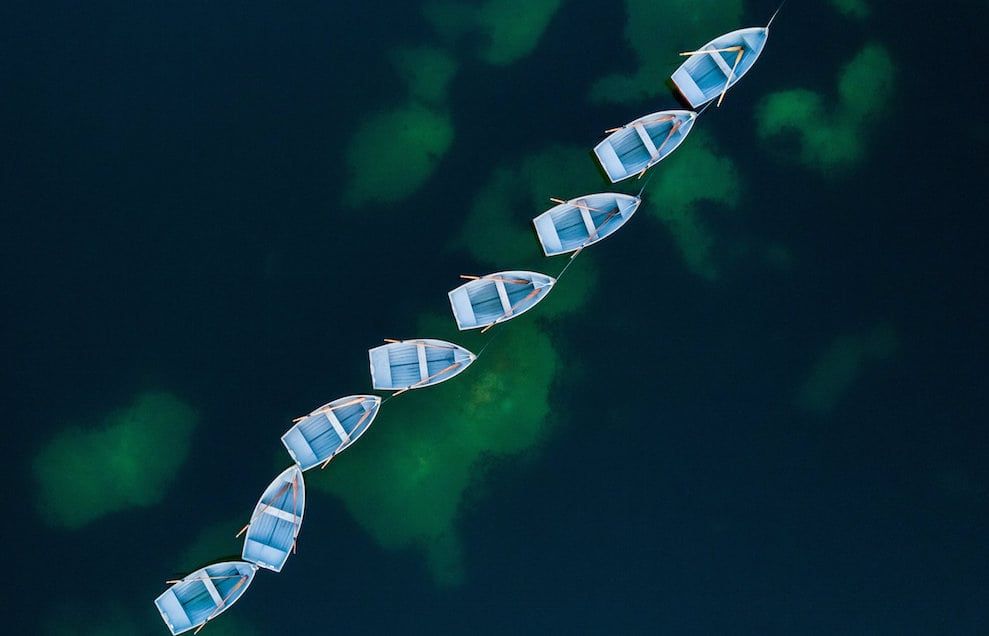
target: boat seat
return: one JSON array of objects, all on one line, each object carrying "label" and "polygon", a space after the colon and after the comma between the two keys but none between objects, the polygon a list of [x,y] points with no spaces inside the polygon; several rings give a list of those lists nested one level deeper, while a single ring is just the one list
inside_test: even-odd
[{"label": "boat seat", "polygon": [[208,573],[199,580],[203,585],[214,602],[217,608],[223,607],[224,603],[223,599]]},{"label": "boat seat", "polygon": [[[594,238],[597,234],[597,229],[594,224],[589,210],[584,207],[579,208],[581,217],[587,230],[589,236],[589,240],[594,240]],[[586,203],[579,201],[578,203],[586,206]]]},{"label": "boat seat", "polygon": [[636,123],[634,127],[640,139],[653,160],[658,159],[659,153],[653,141],[641,123]]},{"label": "boat seat", "polygon": [[611,137],[598,145],[595,149],[595,153],[602,167],[612,182],[615,182],[627,176],[629,172],[617,155],[613,145],[610,141]]},{"label": "boat seat", "polygon": [[264,509],[263,513],[291,523],[296,524],[302,520],[295,515],[291,513],[274,506],[268,506]]},{"label": "boat seat", "polygon": [[156,600],[156,604],[163,618],[173,633],[186,629],[194,624],[184,607],[172,589],[169,589]]},{"label": "boat seat", "polygon": [[293,427],[282,438],[284,444],[292,457],[300,466],[309,467],[317,463],[319,459],[311,445],[299,429],[298,427]]},{"label": "boat seat", "polygon": [[420,377],[420,382],[427,379],[430,374],[428,368],[428,363],[426,351],[426,344],[421,342],[416,344]]},{"label": "boat seat", "polygon": [[675,71],[671,78],[673,82],[683,96],[694,109],[710,100],[699,87],[687,67],[687,63],[685,63]]},{"label": "boat seat", "polygon": [[333,410],[329,408],[322,412],[323,414],[341,441],[341,446],[346,445],[350,440],[350,436],[343,427]]},{"label": "boat seat", "polygon": [[494,282],[503,310],[506,315],[511,314],[512,310],[512,305],[508,297],[504,282],[501,280],[495,280]]},{"label": "boat seat", "polygon": [[712,58],[720,69],[724,74],[726,78],[731,74],[731,68],[724,59],[721,53],[711,51],[711,49],[724,48],[730,48],[728,47],[721,47],[711,46],[704,49],[708,51],[708,55]]},{"label": "boat seat", "polygon": [[243,553],[244,559],[258,565],[272,569],[280,569],[281,565],[285,562],[288,556],[288,552],[259,542],[250,538],[245,541]]}]

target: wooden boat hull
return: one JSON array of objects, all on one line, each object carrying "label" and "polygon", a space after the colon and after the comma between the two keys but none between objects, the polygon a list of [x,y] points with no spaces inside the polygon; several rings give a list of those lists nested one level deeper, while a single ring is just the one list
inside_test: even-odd
[{"label": "wooden boat hull", "polygon": [[641,199],[637,196],[610,192],[587,195],[557,205],[536,217],[533,221],[540,243],[546,256],[552,256],[576,251],[598,242],[611,235],[629,220],[641,203]]},{"label": "wooden boat hull", "polygon": [[517,317],[532,308],[546,296],[556,282],[554,278],[540,273],[529,271],[514,270],[494,273],[466,283],[449,292],[451,307],[459,329],[464,330],[482,328]]},{"label": "wooden boat hull", "polygon": [[684,140],[694,124],[697,114],[686,110],[668,110],[649,114],[630,122],[618,130],[612,133],[595,147],[594,152],[605,173],[613,183],[641,174],[671,154]]},{"label": "wooden boat hull", "polygon": [[335,400],[318,408],[292,426],[282,437],[282,441],[291,457],[304,472],[330,459],[352,445],[368,429],[375,418],[381,403],[381,398],[373,395],[354,395]]},{"label": "wooden boat hull", "polygon": [[739,81],[752,67],[763,50],[768,37],[768,27],[752,27],[731,32],[718,37],[697,50],[727,49],[738,46],[743,47],[743,53],[733,73],[730,69],[735,65],[737,53],[732,51],[701,53],[688,57],[673,74],[671,78],[678,91],[693,108],[697,108],[721,95],[727,82],[729,88]]},{"label": "wooden boat hull", "polygon": [[195,571],[170,587],[155,600],[155,604],[171,634],[176,635],[194,629],[215,618],[238,600],[251,583],[257,570],[256,565],[238,560],[210,565]]},{"label": "wooden boat hull", "polygon": [[244,560],[263,568],[277,572],[281,570],[294,548],[301,526],[305,509],[305,487],[302,470],[299,466],[294,465],[281,473],[265,490],[254,510],[245,538],[242,556]]},{"label": "wooden boat hull", "polygon": [[477,358],[474,354],[459,345],[440,340],[430,339],[417,339],[386,344],[369,350],[370,367],[373,388],[384,390],[404,390],[428,387],[449,380],[465,370]]}]

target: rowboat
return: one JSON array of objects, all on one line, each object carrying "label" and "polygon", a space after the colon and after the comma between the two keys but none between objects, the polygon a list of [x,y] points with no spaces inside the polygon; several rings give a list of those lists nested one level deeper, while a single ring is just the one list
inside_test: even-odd
[{"label": "rowboat", "polygon": [[245,539],[242,558],[261,567],[277,572],[281,571],[290,553],[294,551],[303,518],[305,507],[305,486],[300,466],[294,465],[281,473],[265,490],[256,506],[249,524],[244,528],[247,532]]},{"label": "rowboat", "polygon": [[430,339],[418,339],[402,341],[390,341],[386,344],[369,350],[370,366],[372,384],[375,389],[404,391],[438,384],[459,374],[476,359],[475,355],[459,345],[440,340]]},{"label": "rowboat", "polygon": [[450,302],[459,330],[465,330],[480,328],[486,328],[518,316],[532,308],[546,296],[556,282],[554,278],[537,272],[512,270],[495,273],[480,277],[466,277],[472,279],[448,293]]},{"label": "rowboat", "polygon": [[655,165],[675,150],[683,141],[691,129],[697,116],[696,112],[683,110],[666,110],[643,116],[615,130],[595,147],[594,153],[612,183],[637,175],[641,177],[648,169]]},{"label": "rowboat", "polygon": [[562,202],[532,220],[545,255],[552,256],[580,250],[601,240],[612,234],[626,222],[640,205],[641,199],[637,196],[611,192],[592,194]]},{"label": "rowboat", "polygon": [[232,561],[219,563],[202,568],[177,581],[168,581],[173,584],[155,600],[155,604],[173,636],[195,628],[197,633],[207,622],[215,618],[237,601],[251,583],[257,570],[255,565],[241,561]]},{"label": "rowboat", "polygon": [[291,457],[303,471],[310,469],[319,464],[327,464],[334,457],[354,443],[370,426],[376,416],[381,403],[381,398],[373,395],[353,395],[338,399],[322,406],[296,421],[294,425],[281,437],[282,441]]},{"label": "rowboat", "polygon": [[720,36],[709,42],[699,49],[681,54],[689,57],[670,77],[680,93],[692,107],[696,108],[715,98],[719,98],[719,104],[727,90],[741,79],[752,67],[763,50],[769,34],[769,26],[740,29]]}]

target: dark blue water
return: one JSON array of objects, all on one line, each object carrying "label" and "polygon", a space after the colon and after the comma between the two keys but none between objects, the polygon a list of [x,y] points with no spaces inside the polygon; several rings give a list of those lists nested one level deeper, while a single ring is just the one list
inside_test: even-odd
[{"label": "dark blue water", "polygon": [[[314,495],[307,512],[304,549],[279,576],[262,573],[230,615],[263,633],[423,633],[974,634],[989,630],[987,518],[985,172],[986,123],[979,102],[979,37],[957,37],[986,22],[983,2],[963,2],[940,8],[875,2],[868,22],[843,21],[829,7],[790,2],[762,59],[722,110],[701,124],[744,169],[745,193],[738,209],[709,217],[720,236],[784,244],[793,256],[790,268],[773,268],[757,257],[727,258],[722,276],[712,283],[688,272],[667,235],[628,228],[592,253],[603,281],[582,313],[561,323],[553,339],[574,376],[555,387],[551,402],[565,420],[532,458],[499,460],[460,521],[467,578],[463,586],[436,587],[418,552],[382,550],[335,499]],[[0,9],[0,217],[3,383],[7,461],[5,617],[9,630],[44,634],[45,617],[61,612],[80,634],[96,634],[114,606],[131,624],[120,633],[165,634],[151,602],[177,570],[176,557],[206,526],[246,515],[273,464],[285,418],[367,385],[364,350],[384,337],[408,336],[420,311],[446,311],[444,293],[470,257],[428,245],[447,245],[492,169],[554,142],[593,147],[602,128],[674,102],[590,106],[583,98],[597,77],[624,68],[623,16],[609,4],[580,0],[564,5],[531,56],[509,67],[488,66],[466,51],[449,96],[456,140],[422,190],[396,206],[342,207],[347,176],[344,149],[364,113],[405,93],[384,55],[395,43],[416,45],[432,38],[414,3],[171,3],[151,7],[124,3],[10,2]],[[117,512],[75,531],[48,527],[34,511],[33,456],[64,427],[119,407],[148,386],[173,390],[201,414],[190,454],[160,505]],[[755,135],[752,110],[759,95],[790,86],[831,87],[837,69],[870,39],[884,43],[898,68],[896,96],[871,135],[865,160],[839,179],[772,158]],[[792,396],[829,342],[839,335],[865,333],[881,322],[896,329],[896,354],[867,364],[832,409],[822,414],[797,407]],[[415,255],[400,266],[367,258],[367,250]],[[752,24],[773,9],[748,6]]]}]

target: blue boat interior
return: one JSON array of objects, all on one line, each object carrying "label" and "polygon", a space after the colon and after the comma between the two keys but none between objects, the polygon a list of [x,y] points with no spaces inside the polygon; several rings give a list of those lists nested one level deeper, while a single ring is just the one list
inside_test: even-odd
[{"label": "blue boat interior", "polygon": [[296,472],[291,474],[297,477],[295,484],[290,481],[284,481],[272,492],[263,497],[261,503],[263,509],[252,521],[246,537],[243,555],[244,559],[280,570],[286,561],[294,543],[298,525],[301,521],[301,514],[304,509],[304,493],[300,475]]},{"label": "blue boat interior", "polygon": [[[649,166],[654,160],[652,155],[635,127],[631,126],[615,133],[611,140],[612,147],[625,169],[627,175],[637,173]],[[663,121],[655,121],[643,123],[642,127],[658,153],[654,161],[659,161],[675,149],[689,131],[692,123],[690,118],[682,116]],[[676,131],[670,134],[673,126],[679,124]]]},{"label": "blue boat interior", "polygon": [[[325,460],[341,449],[345,443],[330,420],[330,416],[324,411],[305,418],[296,425],[295,430],[286,435],[286,442],[292,449],[296,459],[304,470]],[[332,413],[348,437],[347,442],[357,437],[360,431],[356,431],[359,422],[362,430],[369,424],[370,416],[365,417],[365,401],[332,408]]]},{"label": "blue boat interior", "polygon": [[[585,244],[592,238],[584,221],[582,209],[569,205],[556,210],[551,213],[552,222],[555,227],[564,251],[575,249]],[[596,209],[587,211],[596,231],[595,240],[605,237],[619,227],[623,221],[623,215],[619,211],[619,203],[616,198],[609,203],[602,205],[603,201],[597,200],[582,204]]]},{"label": "blue boat interior", "polygon": [[[730,75],[732,85],[745,75],[755,62],[765,43],[768,36],[767,30],[760,28],[751,28],[730,33],[716,39],[703,48],[708,49],[727,49],[738,46],[743,46],[743,53],[736,67],[737,51],[730,51],[693,55],[681,66],[703,96],[703,101],[708,101],[720,96]],[[682,82],[681,70],[674,74],[674,81]],[[694,93],[693,88],[688,85],[680,88],[687,93]],[[699,97],[692,94],[687,97]],[[696,106],[696,101],[692,99],[692,103]],[[730,71],[735,66],[735,72]]]},{"label": "blue boat interior", "polygon": [[[179,633],[201,624],[218,614],[220,610],[234,603],[245,590],[253,572],[246,564],[224,563],[207,567],[190,575],[189,580],[178,583],[164,593],[156,602],[162,612],[167,615],[172,633]],[[210,589],[211,585],[215,591],[215,596]]]}]

